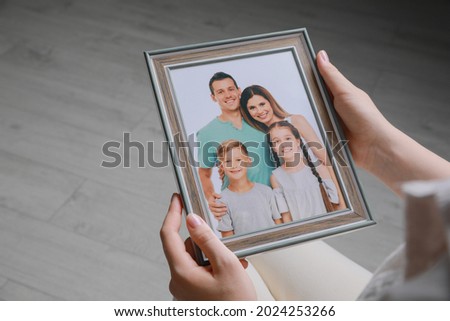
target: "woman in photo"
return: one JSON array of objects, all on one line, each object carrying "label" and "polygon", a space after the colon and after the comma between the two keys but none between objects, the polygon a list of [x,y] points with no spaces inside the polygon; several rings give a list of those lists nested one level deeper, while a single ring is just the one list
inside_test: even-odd
[{"label": "woman in photo", "polygon": [[[269,126],[275,123],[283,120],[292,124],[297,130],[303,143],[308,146],[313,153],[314,163],[317,164],[316,160],[320,160],[320,165],[324,164],[328,172],[328,176],[333,180],[335,186],[339,186],[336,179],[334,172],[327,158],[326,150],[321,141],[308,121],[303,115],[295,114],[291,114],[284,110],[267,89],[258,85],[253,85],[244,89],[241,95],[240,102],[241,113],[246,122],[255,128],[267,134]],[[338,209],[345,208],[342,194],[338,190],[338,200],[333,208]],[[324,166],[315,166],[321,168]]]},{"label": "woman in photo", "polygon": [[303,142],[296,127],[287,121],[278,121],[269,126],[267,135],[275,158],[279,167],[273,171],[271,178],[271,184],[275,193],[280,213],[289,212],[288,220],[284,219],[284,222],[292,220],[299,220],[326,213],[328,211],[326,204],[339,202],[337,190],[336,186],[332,180],[328,171],[325,167],[321,166],[316,168],[313,163],[307,148]]}]

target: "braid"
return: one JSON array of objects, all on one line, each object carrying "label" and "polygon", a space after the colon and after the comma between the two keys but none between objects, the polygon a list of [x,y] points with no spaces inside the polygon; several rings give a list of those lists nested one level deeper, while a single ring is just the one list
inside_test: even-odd
[{"label": "braid", "polygon": [[315,166],[312,161],[310,155],[309,155],[307,146],[304,144],[302,139],[300,137],[300,146],[302,150],[304,156],[307,161],[307,164],[310,168],[313,174],[318,180],[319,184],[323,184],[321,183],[323,182],[321,177],[317,171]]},{"label": "braid", "polygon": [[[277,154],[270,148],[270,159],[275,163],[276,167],[282,166],[281,165],[281,161]],[[271,147],[270,135],[271,134],[266,134],[266,141],[269,147],[270,145]]]}]

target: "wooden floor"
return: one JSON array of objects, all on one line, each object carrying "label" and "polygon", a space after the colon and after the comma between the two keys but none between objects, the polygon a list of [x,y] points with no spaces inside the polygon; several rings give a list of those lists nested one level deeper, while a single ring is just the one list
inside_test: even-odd
[{"label": "wooden floor", "polygon": [[[132,168],[105,169],[101,167],[103,143],[121,139],[123,132],[130,132],[133,140],[162,142],[163,137],[142,51],[157,49],[303,27],[307,27],[315,49],[325,48],[338,67],[355,83],[370,93],[388,119],[419,141],[450,160],[450,81],[449,1],[439,1],[336,1],[314,0],[309,1],[267,0],[249,1],[95,0],[3,0],[0,6],[0,300],[162,300],[171,298],[167,288],[169,275],[159,240],[159,230],[170,197],[176,186],[171,169],[138,168],[136,154],[132,160]],[[372,271],[401,241],[403,228],[401,202],[374,178],[362,171],[360,176],[369,204],[378,223],[376,227],[328,239],[329,243]]]}]

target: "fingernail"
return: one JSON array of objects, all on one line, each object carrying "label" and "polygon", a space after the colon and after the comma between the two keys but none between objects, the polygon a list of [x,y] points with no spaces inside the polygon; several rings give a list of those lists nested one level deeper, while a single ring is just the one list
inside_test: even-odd
[{"label": "fingernail", "polygon": [[187,217],[187,224],[192,228],[194,228],[202,224],[203,220],[197,215],[193,213],[190,213]]},{"label": "fingernail", "polygon": [[321,58],[326,62],[329,62],[329,58],[325,50],[321,50],[319,54],[320,54]]}]

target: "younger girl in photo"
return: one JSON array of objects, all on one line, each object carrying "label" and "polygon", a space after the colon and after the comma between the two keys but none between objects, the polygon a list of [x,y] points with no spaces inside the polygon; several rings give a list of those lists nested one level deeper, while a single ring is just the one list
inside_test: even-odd
[{"label": "younger girl in photo", "polygon": [[246,147],[240,142],[236,140],[227,140],[220,145],[217,152],[217,156],[222,170],[229,180],[229,186],[221,192],[221,197],[217,202],[223,202],[227,208],[227,213],[222,217],[218,224],[217,229],[221,232],[222,237],[253,232],[271,227],[282,222],[281,216],[278,210],[273,191],[270,187],[249,180],[247,174],[247,168],[252,165]]},{"label": "younger girl in photo", "polygon": [[[331,178],[328,170],[324,166],[314,167],[312,160],[312,155],[304,144],[298,131],[292,124],[287,121],[280,121],[269,126],[268,131],[268,137],[275,159],[279,166],[272,174],[271,179],[271,184],[274,190],[278,207],[280,212],[290,212],[290,220],[296,220],[303,219],[322,214],[327,213],[326,202],[338,203],[339,199],[336,186]],[[321,184],[323,184],[324,194],[321,190]]]}]

